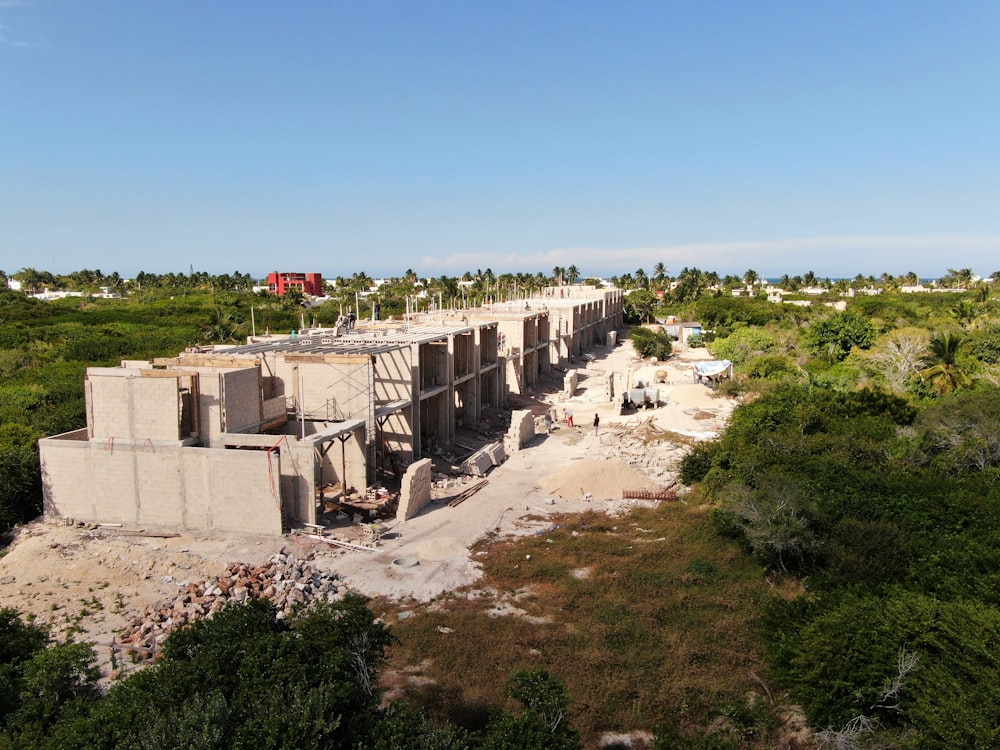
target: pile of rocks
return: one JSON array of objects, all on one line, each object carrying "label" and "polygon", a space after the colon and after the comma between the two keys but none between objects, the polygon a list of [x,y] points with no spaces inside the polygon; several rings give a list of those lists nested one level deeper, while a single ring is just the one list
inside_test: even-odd
[{"label": "pile of rocks", "polygon": [[133,615],[118,639],[120,643],[141,656],[151,657],[174,629],[212,615],[231,602],[243,602],[251,598],[269,599],[278,609],[277,617],[281,619],[291,614],[295,608],[316,601],[333,601],[338,598],[337,575],[320,571],[307,562],[287,553],[275,553],[263,565],[255,566],[244,563],[231,563],[225,573],[212,582],[180,582],[178,596],[147,607],[142,614]]}]

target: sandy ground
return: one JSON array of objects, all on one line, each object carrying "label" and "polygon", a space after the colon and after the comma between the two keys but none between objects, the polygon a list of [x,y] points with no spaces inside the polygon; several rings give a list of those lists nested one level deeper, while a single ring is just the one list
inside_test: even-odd
[{"label": "sandy ground", "polygon": [[[51,625],[55,637],[70,635],[96,644],[101,658],[128,615],[156,602],[173,598],[187,582],[215,578],[231,562],[259,563],[281,549],[312,559],[315,567],[338,573],[346,588],[368,595],[423,602],[477,580],[480,574],[479,559],[469,547],[488,534],[512,535],[537,533],[551,526],[550,514],[593,509],[615,513],[638,501],[622,500],[622,489],[657,489],[665,485],[686,441],[714,436],[725,425],[734,403],[714,396],[707,387],[694,384],[687,361],[710,358],[705,350],[683,350],[668,363],[646,364],[637,360],[629,342],[613,350],[597,351],[595,359],[576,363],[582,384],[575,397],[536,395],[533,404],[517,403],[517,408],[532,406],[540,413],[548,405],[573,409],[578,426],[572,429],[561,423],[550,435],[537,435],[530,445],[490,472],[486,486],[454,508],[447,502],[468,485],[435,493],[437,497],[420,515],[404,523],[390,522],[380,547],[374,552],[348,552],[289,536],[259,537],[186,534],[172,538],[141,536],[122,529],[93,529],[41,521],[22,527],[0,561],[0,606],[13,607]],[[664,371],[668,382],[660,385],[662,406],[623,415],[587,382],[610,370],[629,374],[630,382],[649,383]],[[637,444],[644,455],[662,458],[655,473],[635,467],[619,455],[623,443]],[[650,425],[678,436],[639,443],[635,435]],[[601,429],[596,436],[592,426],[593,414],[600,415]]]}]

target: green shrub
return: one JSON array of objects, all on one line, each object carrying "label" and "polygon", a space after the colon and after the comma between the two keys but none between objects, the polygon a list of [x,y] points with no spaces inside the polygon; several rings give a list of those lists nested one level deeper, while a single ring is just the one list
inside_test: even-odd
[{"label": "green shrub", "polygon": [[669,358],[672,353],[672,342],[670,336],[664,332],[642,327],[635,327],[629,333],[629,338],[632,342],[638,355],[642,358],[652,357],[662,361]]},{"label": "green shrub", "polygon": [[708,349],[713,356],[719,359],[727,359],[738,365],[742,365],[754,358],[769,351],[775,344],[774,338],[765,330],[751,327],[742,327],[735,330],[726,338],[717,338],[708,345]]},{"label": "green shrub", "polygon": [[715,441],[703,441],[695,444],[684,456],[681,461],[678,478],[685,485],[690,486],[704,479],[712,467],[718,446]]},{"label": "green shrub", "polygon": [[798,370],[793,361],[788,356],[774,355],[764,355],[753,358],[747,365],[746,370],[748,377],[762,379],[782,379],[790,375],[794,375]]}]

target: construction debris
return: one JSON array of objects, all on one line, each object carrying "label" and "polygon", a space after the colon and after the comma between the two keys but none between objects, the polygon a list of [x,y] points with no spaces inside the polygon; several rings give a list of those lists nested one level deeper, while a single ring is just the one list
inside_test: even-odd
[{"label": "construction debris", "polygon": [[661,428],[656,424],[655,418],[651,417],[637,423],[610,423],[605,427],[602,423],[605,439],[601,439],[601,451],[605,458],[620,461],[641,471],[652,478],[664,478],[675,470],[676,461],[680,455],[676,442],[678,435]]},{"label": "construction debris", "polygon": [[133,616],[116,641],[115,648],[148,659],[154,657],[158,648],[173,630],[214,614],[230,603],[240,603],[249,599],[260,598],[270,600],[278,610],[279,619],[290,615],[295,608],[305,606],[315,601],[335,601],[341,593],[337,585],[338,575],[317,570],[307,562],[285,553],[275,553],[264,565],[254,566],[243,563],[233,563],[215,581],[199,582],[180,582],[178,596],[149,606],[140,614]]}]

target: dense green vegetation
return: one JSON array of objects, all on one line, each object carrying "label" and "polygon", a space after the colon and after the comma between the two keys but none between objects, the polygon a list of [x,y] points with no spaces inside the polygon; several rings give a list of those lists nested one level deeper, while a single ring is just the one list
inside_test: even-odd
[{"label": "dense green vegetation", "polygon": [[515,673],[509,681],[509,695],[522,705],[518,713],[494,710],[483,730],[475,734],[453,725],[432,723],[423,714],[397,701],[381,707],[377,678],[393,636],[385,625],[375,620],[363,599],[350,595],[336,604],[320,604],[286,621],[265,600],[253,599],[170,634],[158,663],[115,684],[106,694],[99,691],[93,651],[87,644],[50,643],[43,628],[23,623],[11,609],[0,612],[0,748],[68,750],[196,748],[239,748],[301,750],[325,748],[404,750],[458,750],[472,746],[501,750],[521,748],[579,748],[579,741],[564,716],[569,700],[564,687],[545,671],[536,669]]},{"label": "dense green vegetation", "polygon": [[698,481],[719,502],[713,518],[719,533],[736,539],[763,564],[801,576],[808,592],[793,600],[776,599],[769,607],[766,630],[774,673],[819,726],[841,731],[863,716],[877,734],[908,748],[996,747],[1000,709],[1000,663],[993,644],[1000,633],[1000,438],[1000,391],[989,387],[954,394],[915,409],[902,398],[871,390],[844,392],[825,387],[789,383],[776,387],[738,409],[726,434],[715,443],[702,445],[684,461],[684,481]]}]

